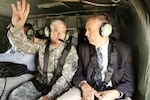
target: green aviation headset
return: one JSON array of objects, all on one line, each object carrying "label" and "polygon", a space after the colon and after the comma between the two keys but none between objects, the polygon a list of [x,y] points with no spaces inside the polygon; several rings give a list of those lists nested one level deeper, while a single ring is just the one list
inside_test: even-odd
[{"label": "green aviation headset", "polygon": [[100,28],[99,32],[101,36],[109,37],[108,36],[112,33],[112,28],[111,24],[107,23],[109,22],[104,22]]}]

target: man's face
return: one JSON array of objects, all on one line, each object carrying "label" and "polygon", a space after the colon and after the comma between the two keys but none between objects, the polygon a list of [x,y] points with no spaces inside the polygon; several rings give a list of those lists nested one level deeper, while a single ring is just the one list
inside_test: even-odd
[{"label": "man's face", "polygon": [[57,45],[58,45],[62,42],[58,40],[60,39],[64,40],[66,33],[66,26],[64,24],[60,23],[58,23],[54,24],[51,28],[51,42]]},{"label": "man's face", "polygon": [[99,22],[97,20],[93,19],[89,19],[86,23],[85,29],[86,27],[86,33],[85,34],[87,37],[90,43],[94,45],[99,38],[97,37],[100,37],[99,31],[100,27]]}]

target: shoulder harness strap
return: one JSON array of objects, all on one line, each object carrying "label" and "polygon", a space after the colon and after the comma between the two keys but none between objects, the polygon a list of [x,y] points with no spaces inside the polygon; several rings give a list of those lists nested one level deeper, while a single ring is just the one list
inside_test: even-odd
[{"label": "shoulder harness strap", "polygon": [[114,72],[114,68],[117,63],[117,54],[116,45],[116,41],[112,41],[112,46],[110,48],[111,52],[110,50],[110,55],[108,63],[107,71],[104,81],[103,85],[104,83],[105,85],[109,83],[108,82],[112,79],[111,78]]},{"label": "shoulder harness strap", "polygon": [[[116,66],[117,62],[117,54],[116,45],[116,41],[113,41],[111,46],[110,49],[110,53],[109,57],[108,62],[107,72],[105,78],[103,82],[103,85],[107,85],[109,81],[110,81],[112,76],[114,72],[114,66]],[[91,58],[92,66],[94,67],[96,74],[97,77],[100,82],[102,82],[101,79],[102,81],[101,70],[99,68],[97,60],[97,56],[96,51],[93,50],[95,50],[94,46],[90,48],[92,49],[91,52]]]},{"label": "shoulder harness strap", "polygon": [[48,82],[47,77],[47,72],[49,59],[49,49],[50,41],[49,39],[46,43],[46,46],[44,56],[44,61],[43,74],[43,83],[45,86]]},{"label": "shoulder harness strap", "polygon": [[43,75],[44,73],[43,78],[43,83],[44,85],[49,85],[50,87],[49,86],[50,91],[53,85],[54,84],[55,84],[57,80],[62,74],[63,65],[64,65],[67,55],[68,55],[72,45],[71,45],[70,41],[69,44],[68,42],[62,53],[61,57],[60,58],[57,66],[58,66],[54,71],[54,77],[52,78],[50,83],[48,84],[47,75],[48,64],[49,58],[49,47],[50,43],[51,42],[47,43],[45,50],[44,57],[44,66],[43,73],[44,71]]},{"label": "shoulder harness strap", "polygon": [[49,86],[51,86],[56,83],[57,79],[62,75],[62,72],[63,66],[67,57],[67,55],[68,55],[71,48],[71,43],[67,43],[67,44],[64,50],[63,51],[63,52],[60,58],[57,66],[59,66],[55,69],[54,73],[54,77],[52,78],[50,83]]}]

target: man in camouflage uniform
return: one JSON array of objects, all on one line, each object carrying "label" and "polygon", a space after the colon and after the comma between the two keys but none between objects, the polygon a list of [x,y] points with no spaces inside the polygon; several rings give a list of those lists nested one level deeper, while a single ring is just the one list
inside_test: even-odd
[{"label": "man in camouflage uniform", "polygon": [[[9,100],[36,100],[40,97],[40,100],[53,100],[58,97],[58,95],[62,94],[69,86],[71,84],[69,84],[72,79],[73,75],[74,75],[77,68],[77,64],[78,58],[76,50],[74,46],[72,46],[70,51],[65,61],[65,63],[63,66],[62,72],[62,76],[59,77],[56,82],[52,87],[52,88],[47,95],[41,97],[40,96],[42,95],[42,92],[37,90],[36,88],[37,88],[33,83],[32,81],[27,82],[23,84],[17,88],[13,91],[12,92],[9,97]],[[26,37],[23,33],[23,26],[26,21],[28,14],[30,10],[30,6],[27,2],[26,4],[26,0],[22,0],[22,5],[20,1],[17,1],[17,6],[16,6],[13,4],[11,5],[13,13],[12,18],[12,26],[8,32],[8,36],[9,40],[13,41],[13,44],[20,49],[25,52],[33,54],[38,52],[38,57],[39,55],[38,62],[38,75],[36,78],[37,81],[42,84],[43,82],[43,72],[44,64],[43,66],[44,60],[44,54],[46,46],[46,41],[42,40],[37,44],[32,43],[28,41]],[[57,64],[60,57],[64,49],[66,44],[58,40],[60,39],[64,40],[66,33],[66,26],[64,22],[60,20],[55,20],[50,24],[51,32],[50,38],[51,40],[49,48],[49,59],[47,71],[47,75],[48,83],[49,83],[54,75],[54,69],[58,68]]]}]

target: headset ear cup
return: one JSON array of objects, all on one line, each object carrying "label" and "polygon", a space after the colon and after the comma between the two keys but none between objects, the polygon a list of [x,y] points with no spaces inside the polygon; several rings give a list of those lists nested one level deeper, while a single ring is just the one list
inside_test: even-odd
[{"label": "headset ear cup", "polygon": [[100,31],[101,35],[107,37],[112,33],[112,27],[109,23],[105,23],[101,26]]},{"label": "headset ear cup", "polygon": [[27,35],[33,35],[34,33],[33,29],[30,29],[27,31]]},{"label": "headset ear cup", "polygon": [[29,39],[34,37],[35,36],[34,31],[33,29],[29,29],[26,34],[27,38],[29,38]]},{"label": "headset ear cup", "polygon": [[33,29],[29,29],[26,34],[27,38],[28,39],[32,41],[33,41],[33,39],[35,35],[34,30]]},{"label": "headset ear cup", "polygon": [[67,30],[64,40],[68,40],[69,38],[69,34],[70,34]]},{"label": "headset ear cup", "polygon": [[50,37],[51,30],[50,29],[47,25],[44,29],[44,34],[46,37]]}]

